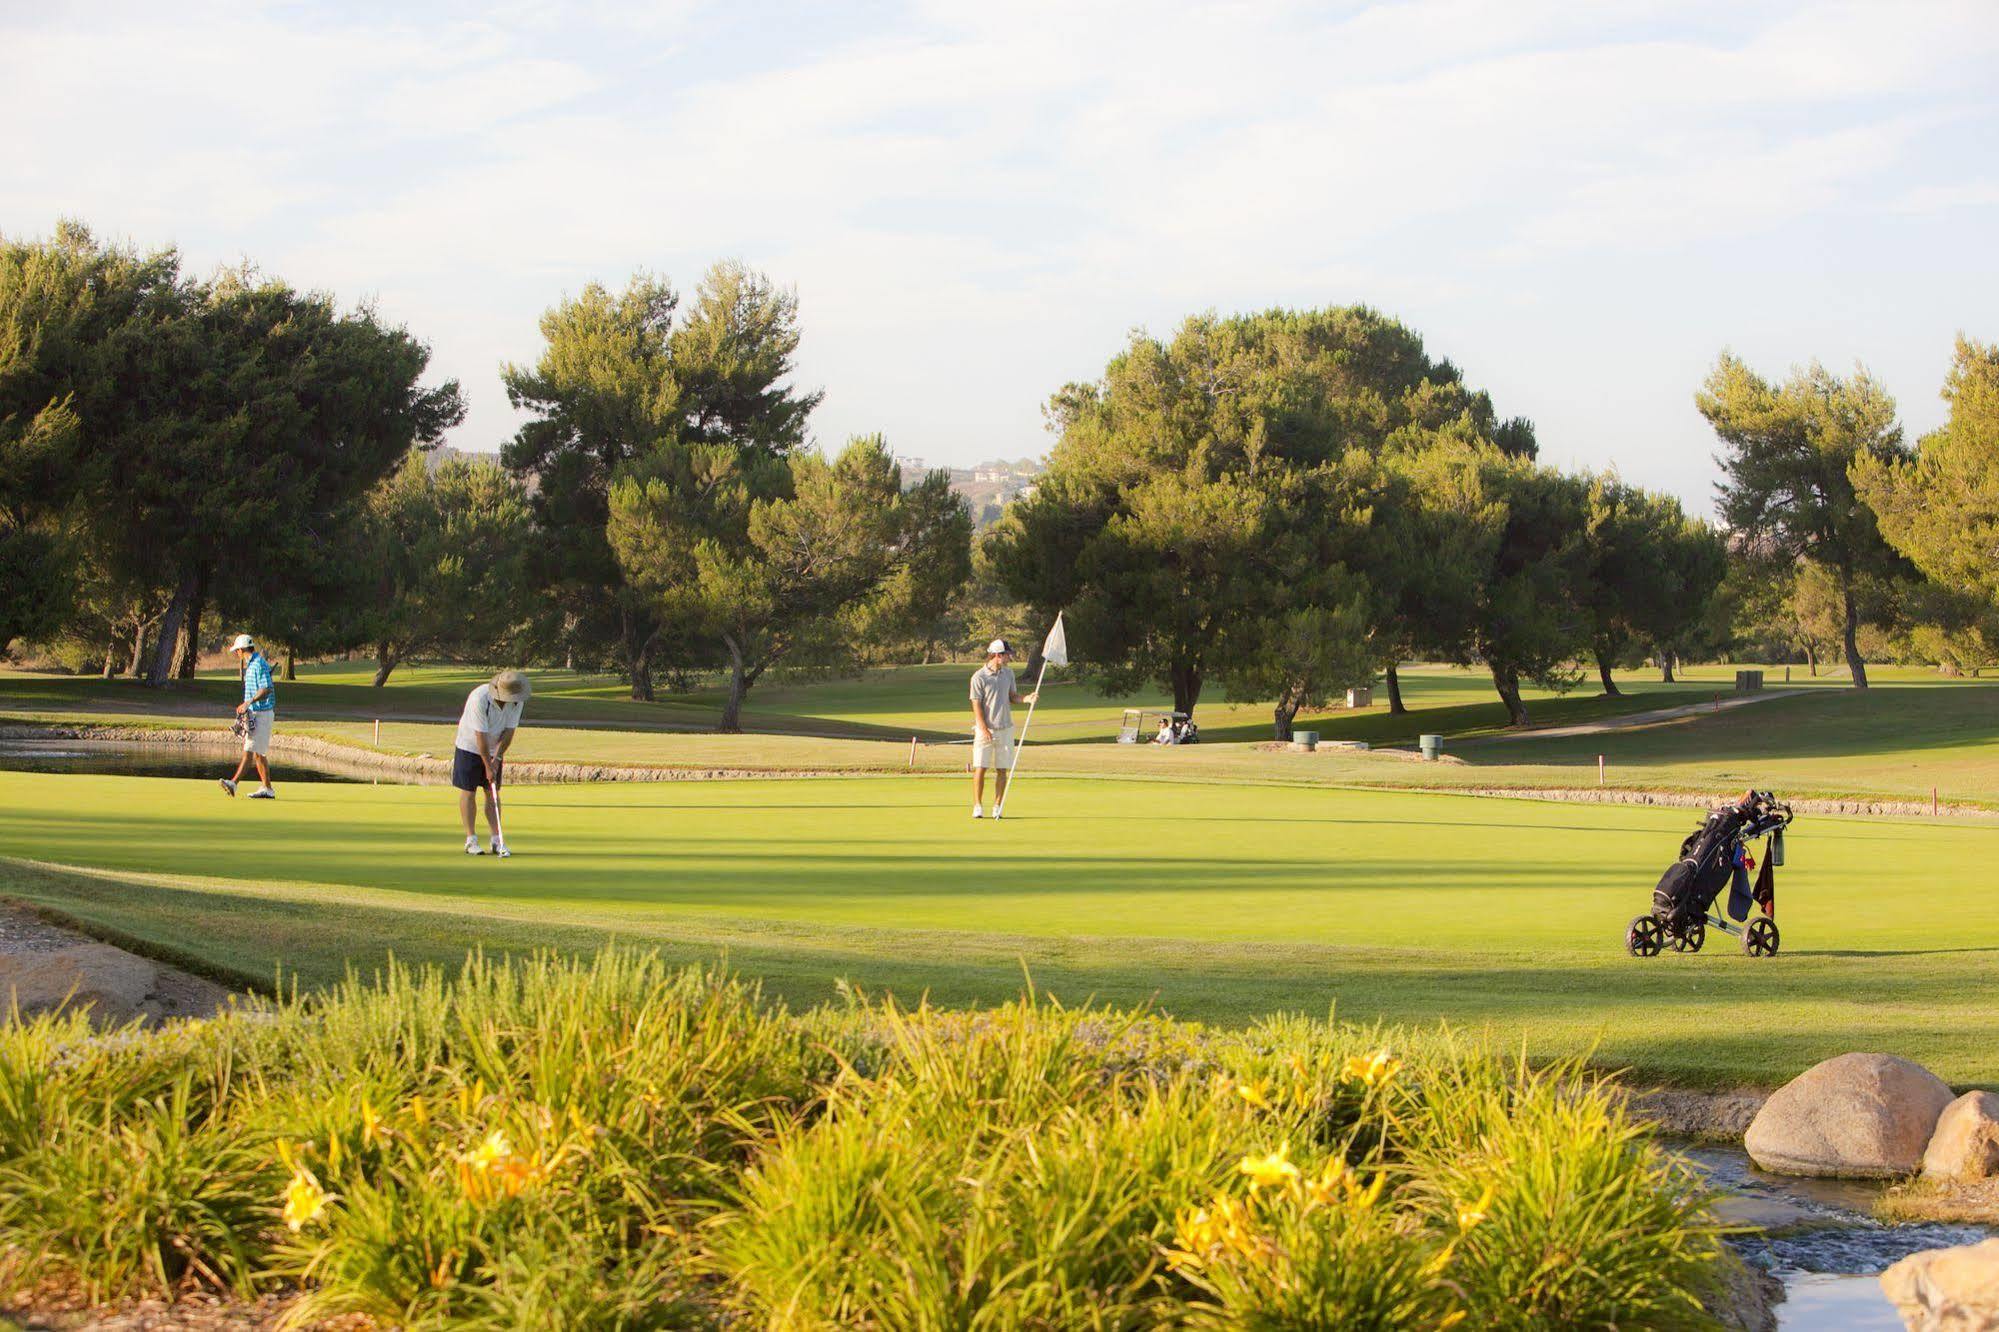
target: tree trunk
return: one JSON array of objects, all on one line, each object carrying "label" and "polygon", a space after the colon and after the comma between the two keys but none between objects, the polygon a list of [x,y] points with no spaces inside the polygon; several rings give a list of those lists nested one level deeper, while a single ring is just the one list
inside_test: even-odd
[{"label": "tree trunk", "polygon": [[115,637],[106,644],[101,669],[101,678],[108,680],[116,675],[121,642]]},{"label": "tree trunk", "polygon": [[1809,677],[1816,678],[1818,672],[1817,655],[1814,643],[1808,640],[1802,646],[1807,659]]},{"label": "tree trunk", "polygon": [[1669,651],[1662,651],[1660,657],[1662,672],[1662,683],[1671,684],[1676,682],[1675,670],[1676,664],[1676,655]]},{"label": "tree trunk", "polygon": [[173,677],[176,650],[179,645],[182,627],[188,615],[189,606],[198,592],[199,581],[192,573],[184,576],[176,588],[159,627],[152,663],[147,674],[147,683],[153,687],[164,687]]},{"label": "tree trunk", "polygon": [[1171,669],[1170,674],[1174,710],[1191,716],[1197,702],[1202,685],[1201,675],[1197,668],[1176,666]]},{"label": "tree trunk", "polygon": [[1850,578],[1843,579],[1843,644],[1854,687],[1863,690],[1868,688],[1866,664],[1859,651],[1857,640],[1858,614]]},{"label": "tree trunk", "polygon": [[740,721],[743,702],[748,690],[748,678],[742,653],[733,639],[725,637],[725,642],[730,658],[730,684],[718,728],[722,733],[733,734],[741,733]]},{"label": "tree trunk", "polygon": [[187,614],[183,625],[175,671],[177,678],[184,680],[194,680],[198,663],[201,623],[206,583],[206,575],[198,575],[195,584],[195,592],[189,603]]},{"label": "tree trunk", "polygon": [[1274,708],[1274,736],[1277,741],[1288,742],[1292,740],[1295,718],[1301,707],[1304,696],[1303,689],[1293,686],[1282,690]]},{"label": "tree trunk", "polygon": [[376,656],[377,668],[373,677],[373,687],[378,689],[384,686],[398,663],[398,659],[390,644],[386,642],[379,642]]},{"label": "tree trunk", "polygon": [[1496,691],[1508,710],[1509,725],[1517,727],[1525,725],[1529,718],[1521,696],[1517,670],[1492,663],[1490,668]]},{"label": "tree trunk", "polygon": [[128,672],[134,679],[140,679],[144,669],[149,638],[146,626],[142,624],[135,628],[132,640],[132,646]]},{"label": "tree trunk", "polygon": [[1399,683],[1398,665],[1391,662],[1385,669],[1385,683],[1388,694],[1390,715],[1405,715],[1408,710],[1402,698]]},{"label": "tree trunk", "polygon": [[1594,653],[1605,697],[1620,697],[1621,693],[1613,678],[1611,657],[1604,651],[1600,648]]},{"label": "tree trunk", "polygon": [[296,682],[297,676],[295,652],[288,647],[284,654],[284,668],[283,679],[287,682]]}]

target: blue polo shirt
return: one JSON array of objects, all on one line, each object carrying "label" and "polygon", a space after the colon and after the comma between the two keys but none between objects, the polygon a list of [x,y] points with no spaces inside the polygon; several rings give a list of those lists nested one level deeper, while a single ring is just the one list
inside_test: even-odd
[{"label": "blue polo shirt", "polygon": [[[261,651],[254,651],[245,664],[243,675],[243,700],[250,704],[253,711],[273,711],[275,706],[275,691],[271,664]],[[252,701],[258,693],[265,690],[272,691],[260,701]]]}]

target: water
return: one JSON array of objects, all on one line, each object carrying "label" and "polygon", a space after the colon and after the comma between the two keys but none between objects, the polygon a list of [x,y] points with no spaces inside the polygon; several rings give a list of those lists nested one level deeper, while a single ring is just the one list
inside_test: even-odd
[{"label": "water", "polygon": [[1985,1226],[1932,1223],[1888,1224],[1875,1220],[1870,1211],[1883,1186],[1869,1182],[1782,1177],[1759,1171],[1740,1149],[1705,1146],[1682,1147],[1681,1154],[1731,1197],[1723,1210],[1769,1227],[1769,1233],[1743,1238],[1738,1244],[1746,1259],[1783,1279],[1787,1298],[1777,1309],[1779,1328],[1815,1332],[1898,1332],[1903,1323],[1879,1288],[1878,1275],[1901,1258],[1923,1250],[1976,1243],[1991,1236]]},{"label": "water", "polygon": [[[72,739],[0,739],[0,770],[58,774],[86,774],[214,780],[232,773],[237,753],[200,746]],[[274,755],[271,761],[274,782],[383,782],[407,784],[411,779],[398,775],[384,775],[323,760]],[[245,775],[254,782],[254,766]]]}]

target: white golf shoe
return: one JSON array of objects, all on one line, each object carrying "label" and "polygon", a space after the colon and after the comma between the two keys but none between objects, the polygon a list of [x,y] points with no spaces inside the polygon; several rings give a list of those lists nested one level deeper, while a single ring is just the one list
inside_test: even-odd
[{"label": "white golf shoe", "polygon": [[231,779],[219,779],[219,784],[224,793],[232,797],[236,795],[237,789],[237,782]]},{"label": "white golf shoe", "polygon": [[484,854],[476,836],[467,836],[464,845],[464,851],[466,855],[478,856]]},{"label": "white golf shoe", "polygon": [[269,786],[262,786],[249,794],[249,799],[276,799],[276,792]]},{"label": "white golf shoe", "polygon": [[972,808],[972,819],[981,819],[985,817],[983,807],[976,804]]},{"label": "white golf shoe", "polygon": [[491,844],[492,853],[501,858],[509,858],[511,853],[504,841],[498,838],[493,838]]}]

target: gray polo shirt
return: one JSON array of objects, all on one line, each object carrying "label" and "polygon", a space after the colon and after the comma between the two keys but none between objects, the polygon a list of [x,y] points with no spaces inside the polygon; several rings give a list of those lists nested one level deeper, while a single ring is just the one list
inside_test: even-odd
[{"label": "gray polo shirt", "polygon": [[1011,727],[1011,700],[1015,690],[1015,674],[1011,668],[1003,666],[996,671],[983,666],[971,676],[969,695],[970,700],[982,702],[987,725],[995,732]]}]

